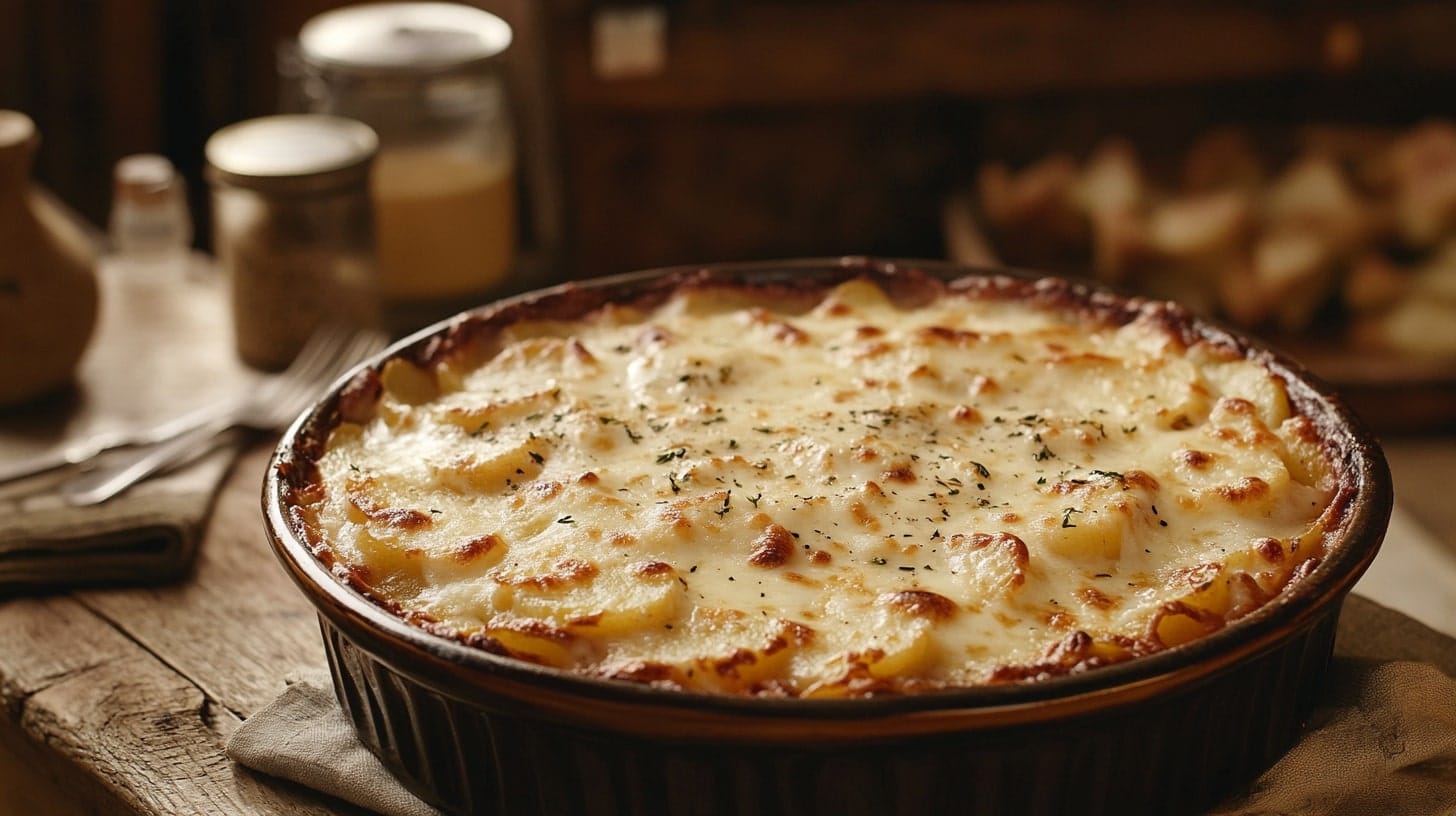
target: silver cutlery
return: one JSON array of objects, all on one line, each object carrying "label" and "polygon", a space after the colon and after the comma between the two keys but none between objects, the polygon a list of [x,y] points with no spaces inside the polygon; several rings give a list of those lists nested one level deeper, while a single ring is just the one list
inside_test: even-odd
[{"label": "silver cutlery", "polygon": [[115,456],[94,469],[77,475],[58,486],[58,494],[71,506],[87,506],[104,502],[150,475],[211,450],[220,435],[238,426],[267,431],[281,429],[303,412],[340,375],[385,346],[386,338],[382,333],[345,328],[341,326],[326,326],[312,336],[285,370],[265,378],[246,395],[195,426],[169,438]]}]

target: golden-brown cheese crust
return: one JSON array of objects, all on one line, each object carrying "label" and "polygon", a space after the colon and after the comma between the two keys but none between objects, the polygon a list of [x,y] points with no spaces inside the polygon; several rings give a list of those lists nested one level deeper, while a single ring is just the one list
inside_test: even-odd
[{"label": "golden-brown cheese crust", "polygon": [[1031,681],[1135,658],[1207,634],[1248,613],[1312,569],[1347,500],[1317,424],[1291,403],[1280,378],[1231,338],[1195,325],[1175,307],[1081,291],[1062,282],[979,276],[948,283],[924,275],[902,274],[827,286],[792,281],[758,286],[691,275],[609,294],[584,288],[474,316],[358,376],[302,436],[299,457],[281,464],[292,522],[320,559],[387,609],[433,632],[491,651],[587,674],[675,688],[771,696],[855,696],[984,683]]}]

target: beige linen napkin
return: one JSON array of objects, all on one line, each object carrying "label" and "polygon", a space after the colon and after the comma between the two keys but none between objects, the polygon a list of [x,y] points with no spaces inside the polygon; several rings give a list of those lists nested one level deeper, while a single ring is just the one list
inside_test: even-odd
[{"label": "beige linen napkin", "polygon": [[411,794],[358,739],[353,727],[336,700],[328,673],[321,672],[291,681],[280,697],[245,721],[226,743],[226,755],[240,764],[269,775],[291,780],[386,816],[440,816],[440,812]]},{"label": "beige linen napkin", "polygon": [[[100,317],[77,375],[75,388],[48,401],[0,412],[0,463],[17,463],[63,448],[96,433],[148,427],[238,394],[255,376],[237,361],[233,348],[226,289],[218,274],[199,260],[186,275],[165,276],[111,262],[97,269],[101,295]],[[53,493],[56,485],[76,471],[65,468],[0,485],[0,594],[26,587],[169,580],[187,571],[218,487],[238,447],[228,442],[160,478],[151,479],[101,506],[69,508]]]},{"label": "beige linen napkin", "polygon": [[[1392,610],[1354,594],[1346,601],[1339,627],[1334,662],[1312,718],[1301,740],[1250,788],[1233,796],[1209,816],[1268,816],[1272,814],[1340,814],[1344,816],[1427,816],[1456,813],[1456,641]],[[270,775],[286,778],[388,816],[430,816],[439,812],[411,795],[359,741],[335,699],[326,674],[294,681],[275,701],[244,722],[227,743],[226,752],[236,762]]]}]

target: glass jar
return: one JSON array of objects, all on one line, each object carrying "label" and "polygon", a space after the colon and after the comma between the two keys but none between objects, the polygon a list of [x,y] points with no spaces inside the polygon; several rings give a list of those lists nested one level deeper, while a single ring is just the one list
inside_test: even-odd
[{"label": "glass jar", "polygon": [[398,335],[479,303],[503,287],[516,262],[518,237],[516,154],[500,58],[511,42],[511,29],[502,19],[478,9],[449,2],[371,3],[341,8],[311,18],[300,30],[296,55],[297,95],[309,111],[351,117],[371,125],[381,142],[372,180],[381,302],[387,327]]},{"label": "glass jar", "polygon": [[229,275],[237,350],[244,363],[274,371],[287,366],[311,334],[323,323],[377,326],[377,293],[369,171],[377,150],[377,136],[367,125],[347,118],[307,114],[270,116],[244,121],[221,129],[208,140],[205,150],[213,213],[214,250],[220,267]]}]

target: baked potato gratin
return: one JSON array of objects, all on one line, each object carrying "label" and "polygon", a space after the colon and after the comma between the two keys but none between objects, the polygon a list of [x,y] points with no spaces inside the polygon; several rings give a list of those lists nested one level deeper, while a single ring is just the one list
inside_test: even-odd
[{"label": "baked potato gratin", "polygon": [[858,277],[833,286],[736,283],[689,275],[614,303],[571,288],[544,306],[527,301],[476,314],[354,377],[328,415],[328,440],[281,464],[293,526],[334,573],[414,625],[489,651],[582,674],[700,692],[793,697],[843,697],[1038,680],[1135,658],[1199,638],[1260,607],[1317,565],[1341,511],[1339,481],[1316,428],[1261,356],[1167,304],[1090,293],[1064,281],[975,276],[954,282],[906,272],[887,281]]}]

